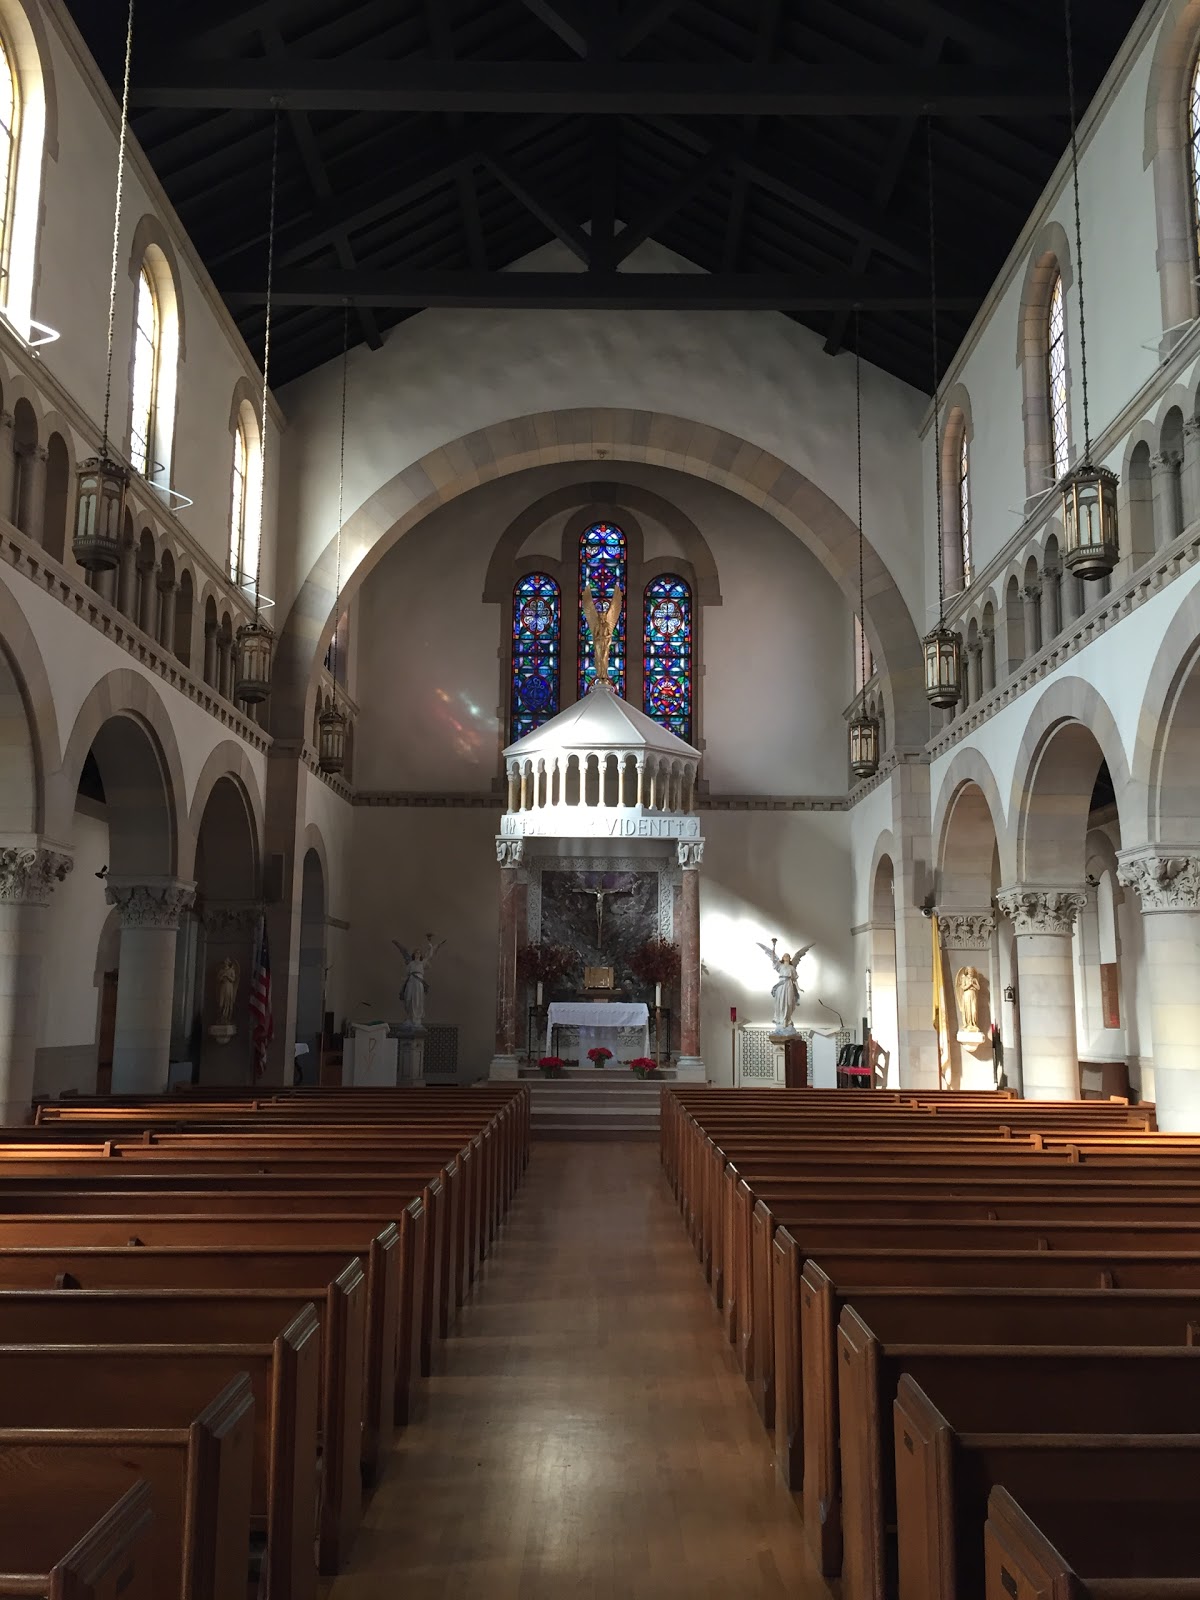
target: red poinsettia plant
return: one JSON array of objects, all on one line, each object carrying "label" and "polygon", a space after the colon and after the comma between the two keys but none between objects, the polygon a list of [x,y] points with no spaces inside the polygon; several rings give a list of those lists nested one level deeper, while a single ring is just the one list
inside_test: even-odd
[{"label": "red poinsettia plant", "polygon": [[629,959],[629,967],[635,978],[644,985],[660,984],[667,986],[676,983],[680,975],[681,961],[679,947],[666,939],[658,938],[647,941],[633,951]]},{"label": "red poinsettia plant", "polygon": [[630,1064],[632,1071],[640,1078],[645,1079],[657,1076],[658,1063],[653,1057],[642,1056],[633,1059]]},{"label": "red poinsettia plant", "polygon": [[566,1065],[564,1059],[555,1055],[549,1055],[539,1058],[538,1065],[545,1078],[562,1078],[566,1076]]},{"label": "red poinsettia plant", "polygon": [[522,982],[552,985],[561,982],[576,969],[578,962],[576,955],[565,946],[543,941],[523,945],[517,953],[517,975]]},{"label": "red poinsettia plant", "polygon": [[612,1059],[613,1053],[607,1047],[597,1046],[588,1050],[587,1055],[594,1067],[603,1068],[607,1062]]}]

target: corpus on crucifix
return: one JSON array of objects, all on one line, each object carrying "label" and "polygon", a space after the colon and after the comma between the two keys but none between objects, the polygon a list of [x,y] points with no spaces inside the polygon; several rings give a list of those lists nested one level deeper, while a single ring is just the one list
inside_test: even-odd
[{"label": "corpus on crucifix", "polygon": [[594,896],[596,904],[596,946],[598,953],[603,954],[603,931],[605,907],[608,898],[632,894],[632,889],[595,888],[584,886],[572,891],[577,894]]}]

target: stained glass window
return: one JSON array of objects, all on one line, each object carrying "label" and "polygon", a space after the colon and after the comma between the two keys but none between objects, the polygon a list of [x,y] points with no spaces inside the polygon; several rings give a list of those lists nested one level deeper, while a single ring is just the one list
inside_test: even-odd
[{"label": "stained glass window", "polygon": [[1065,475],[1069,467],[1068,401],[1066,325],[1062,277],[1056,272],[1050,294],[1047,328],[1047,346],[1050,428],[1054,475],[1057,480]]},{"label": "stained glass window", "polygon": [[682,579],[673,575],[664,575],[651,581],[644,591],[644,709],[658,724],[690,743],[692,732],[692,699],[693,612],[690,586]]},{"label": "stained glass window", "polygon": [[513,742],[531,732],[560,710],[560,691],[561,597],[558,584],[546,574],[536,573],[522,578],[515,587],[513,610],[510,737]]},{"label": "stained glass window", "polygon": [[958,475],[962,576],[963,588],[969,587],[972,579],[972,560],[969,461],[968,443],[964,426],[961,437],[959,452]]},{"label": "stained glass window", "polygon": [[[586,529],[580,538],[579,577],[580,611],[578,629],[578,692],[581,699],[596,680],[593,644],[584,616],[582,602],[585,589],[590,586],[597,608],[602,611],[607,607],[617,585],[626,591],[626,536],[617,526],[601,522]],[[625,692],[626,645],[626,616],[624,606],[613,637],[608,663],[608,674],[617,694],[623,696]]]},{"label": "stained glass window", "polygon": [[1200,57],[1198,57],[1193,72],[1189,100],[1189,128],[1194,212],[1197,234],[1197,246],[1200,251]]}]

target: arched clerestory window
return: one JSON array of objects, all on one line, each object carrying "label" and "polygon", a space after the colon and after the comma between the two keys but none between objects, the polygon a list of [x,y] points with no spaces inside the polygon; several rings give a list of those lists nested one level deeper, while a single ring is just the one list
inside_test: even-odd
[{"label": "arched clerestory window", "polygon": [[233,434],[230,517],[229,572],[234,582],[247,588],[254,585],[258,568],[261,538],[262,506],[262,473],[258,423],[248,402],[243,401],[237,411]]},{"label": "arched clerestory window", "polygon": [[558,582],[541,572],[523,576],[515,586],[513,600],[511,685],[510,690],[510,741],[515,741],[534,730],[558,712],[561,704],[561,596]]},{"label": "arched clerestory window", "polygon": [[959,442],[957,481],[962,585],[966,589],[972,581],[973,563],[971,528],[970,478],[969,445],[965,428]]},{"label": "arched clerestory window", "polygon": [[143,265],[139,274],[136,300],[131,401],[130,458],[134,469],[146,477],[153,477],[153,451],[156,432],[158,387],[161,359],[161,320],[157,295],[148,267]]},{"label": "arched clerestory window", "polygon": [[1061,271],[1056,271],[1050,288],[1046,326],[1046,350],[1051,458],[1054,478],[1061,479],[1069,470],[1069,388],[1067,370],[1067,339],[1064,288]]},{"label": "arched clerestory window", "polygon": [[693,672],[693,606],[690,585],[680,576],[668,574],[653,578],[645,587],[643,599],[643,703],[645,712],[666,729],[690,743],[692,738]]},{"label": "arched clerestory window", "polygon": [[[580,537],[579,554],[578,693],[581,699],[589,690],[596,678],[593,643],[584,615],[582,602],[585,589],[590,588],[598,609],[603,610],[609,603],[617,586],[627,592],[627,543],[625,534],[618,526],[605,522],[598,522],[585,529]],[[613,636],[608,663],[609,677],[619,695],[624,695],[626,666],[626,617],[627,607],[623,607]]]},{"label": "arched clerestory window", "polygon": [[0,263],[7,272],[12,236],[13,208],[16,188],[17,161],[20,127],[20,102],[17,80],[8,43],[0,32]]}]

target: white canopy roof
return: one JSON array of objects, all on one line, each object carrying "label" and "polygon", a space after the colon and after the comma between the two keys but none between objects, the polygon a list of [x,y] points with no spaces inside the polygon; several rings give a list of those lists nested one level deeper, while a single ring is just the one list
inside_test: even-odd
[{"label": "white canopy roof", "polygon": [[508,747],[504,753],[507,759],[594,752],[638,753],[651,752],[669,760],[699,761],[700,752],[620,697],[608,685],[595,684],[587,695]]}]

